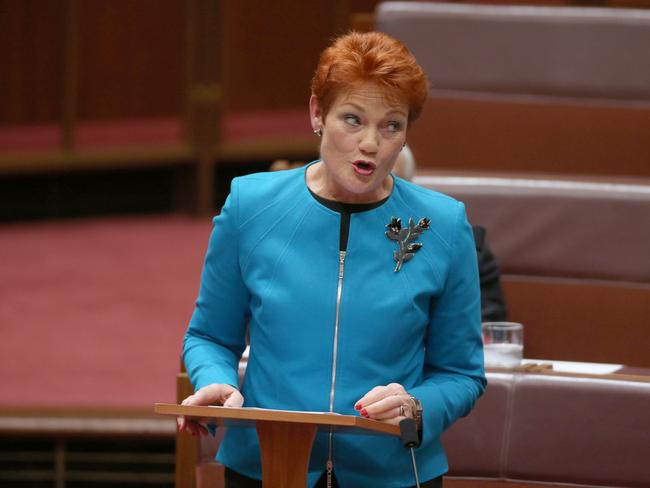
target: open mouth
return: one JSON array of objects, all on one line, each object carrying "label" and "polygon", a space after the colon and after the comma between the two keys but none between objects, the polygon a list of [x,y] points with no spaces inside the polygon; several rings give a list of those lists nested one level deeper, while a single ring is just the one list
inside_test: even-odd
[{"label": "open mouth", "polygon": [[367,161],[359,160],[353,163],[353,166],[356,173],[364,176],[368,176],[374,173],[376,168],[375,164]]}]

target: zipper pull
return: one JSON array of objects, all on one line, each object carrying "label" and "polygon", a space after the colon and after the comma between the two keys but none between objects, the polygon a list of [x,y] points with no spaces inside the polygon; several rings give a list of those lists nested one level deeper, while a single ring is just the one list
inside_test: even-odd
[{"label": "zipper pull", "polygon": [[343,278],[344,266],[345,256],[346,252],[344,251],[340,251],[339,254],[339,273],[338,278],[341,279]]},{"label": "zipper pull", "polygon": [[332,460],[328,460],[327,463],[326,467],[327,471],[327,488],[332,488],[332,482],[333,464]]}]

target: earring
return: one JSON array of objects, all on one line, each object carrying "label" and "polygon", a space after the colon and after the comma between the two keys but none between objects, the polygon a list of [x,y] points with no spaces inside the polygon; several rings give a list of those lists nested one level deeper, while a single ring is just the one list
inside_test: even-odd
[{"label": "earring", "polygon": [[319,129],[315,129],[313,132],[316,136],[321,137],[322,135],[322,128],[317,128]]}]

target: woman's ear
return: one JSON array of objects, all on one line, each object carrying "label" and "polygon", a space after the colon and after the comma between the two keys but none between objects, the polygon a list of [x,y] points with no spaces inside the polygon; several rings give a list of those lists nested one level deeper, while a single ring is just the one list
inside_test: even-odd
[{"label": "woman's ear", "polygon": [[323,127],[322,112],[316,96],[312,94],[309,101],[310,119],[313,131],[317,131]]}]

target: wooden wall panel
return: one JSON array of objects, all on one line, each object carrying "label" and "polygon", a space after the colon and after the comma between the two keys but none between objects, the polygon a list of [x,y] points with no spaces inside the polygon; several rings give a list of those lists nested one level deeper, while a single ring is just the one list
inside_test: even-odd
[{"label": "wooden wall panel", "polygon": [[226,77],[228,98],[225,102],[226,108],[231,110],[304,106],[306,111],[309,94],[309,82],[321,51],[335,33],[345,31],[347,27],[347,7],[341,0],[330,2],[295,2],[291,0],[278,0],[271,2],[261,2],[250,0],[243,0],[229,4],[228,20],[230,28],[227,69]]},{"label": "wooden wall panel", "polygon": [[35,124],[54,122],[60,119],[62,111],[64,24],[64,0],[41,1],[37,0],[0,0],[0,125]]},{"label": "wooden wall panel", "polygon": [[78,118],[83,119],[101,119],[125,117],[182,114],[185,76],[184,54],[185,38],[185,2],[174,0],[110,0],[84,0],[78,2],[79,42],[79,60],[78,71],[79,81]]},{"label": "wooden wall panel", "polygon": [[[77,40],[76,119],[88,120],[182,114],[185,101],[187,0],[76,0]],[[225,107],[234,110],[252,110],[307,106],[309,83],[320,53],[332,37],[347,31],[351,12],[373,10],[379,0],[337,0],[333,2],[294,2],[290,0],[259,2],[251,0],[224,1],[226,52],[221,74],[226,94]],[[23,124],[60,121],[63,113],[64,62],[66,0],[0,0],[0,83],[0,124],[10,123]]]},{"label": "wooden wall panel", "polygon": [[576,100],[510,99],[504,96],[464,97],[460,94],[452,97],[434,96],[429,98],[420,118],[413,125],[408,134],[408,140],[420,167],[456,170],[489,170],[546,172],[611,175],[650,176],[650,106],[643,104],[607,102],[599,103]]},{"label": "wooden wall panel", "polygon": [[327,2],[297,2],[290,0],[276,0],[272,2],[260,2],[253,0],[242,0],[228,4],[227,20],[229,28],[225,80],[228,97],[225,101],[225,109],[232,110],[269,109],[292,107],[306,107],[310,92],[309,85],[321,51],[326,47],[335,36],[345,33],[350,27],[351,14],[357,12],[372,12],[380,0],[338,0]]},{"label": "wooden wall panel", "polygon": [[525,327],[524,338],[524,357],[538,359],[601,362],[648,368],[650,364],[648,349],[650,314],[650,287],[644,284],[617,282],[545,278],[505,274],[502,280],[510,320],[523,323]]}]

